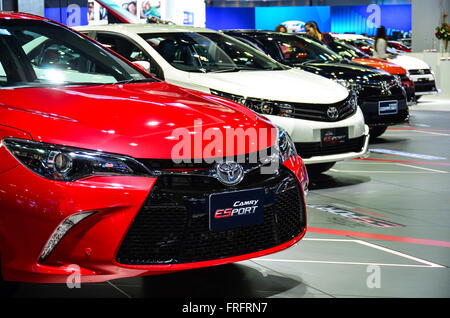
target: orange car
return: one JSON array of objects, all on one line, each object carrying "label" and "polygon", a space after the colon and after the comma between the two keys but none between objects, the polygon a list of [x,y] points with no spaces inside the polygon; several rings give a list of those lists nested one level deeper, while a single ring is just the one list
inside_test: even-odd
[{"label": "orange car", "polygon": [[416,102],[414,83],[407,70],[400,66],[382,59],[372,58],[367,55],[358,49],[342,41],[334,40],[329,46],[332,50],[339,54],[340,56],[348,58],[358,63],[376,68],[381,69],[391,74],[399,77],[404,88],[406,92],[408,102]]}]

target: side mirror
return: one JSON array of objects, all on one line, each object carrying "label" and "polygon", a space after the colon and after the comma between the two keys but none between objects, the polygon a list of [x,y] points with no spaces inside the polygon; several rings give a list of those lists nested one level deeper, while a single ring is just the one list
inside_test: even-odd
[{"label": "side mirror", "polygon": [[131,62],[136,66],[140,68],[140,69],[146,71],[144,72],[150,73],[151,66],[150,62],[146,61],[133,61],[135,62]]}]

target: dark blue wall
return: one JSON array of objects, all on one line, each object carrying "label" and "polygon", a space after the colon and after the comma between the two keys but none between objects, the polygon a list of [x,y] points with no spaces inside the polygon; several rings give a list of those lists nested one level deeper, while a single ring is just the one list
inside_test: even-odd
[{"label": "dark blue wall", "polygon": [[206,7],[206,27],[214,30],[233,29],[255,29],[255,8],[240,8],[218,7]]},{"label": "dark blue wall", "polygon": [[[72,17],[73,12],[67,9],[67,7],[72,4],[77,4],[80,8],[80,25],[87,25],[88,23],[87,15],[88,11],[87,5],[88,1],[86,0],[45,0],[45,17],[53,20],[67,25],[68,23],[67,19]],[[70,26],[75,26],[74,24]]]}]

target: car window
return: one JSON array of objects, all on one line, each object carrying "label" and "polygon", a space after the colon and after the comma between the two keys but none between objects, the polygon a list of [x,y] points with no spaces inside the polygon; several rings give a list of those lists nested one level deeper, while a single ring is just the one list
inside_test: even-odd
[{"label": "car window", "polygon": [[5,82],[7,80],[5,71],[1,62],[0,63],[0,81]]},{"label": "car window", "polygon": [[150,73],[160,78],[164,78],[162,70],[159,66],[154,59],[136,44],[132,41],[122,36],[110,33],[96,32],[96,40],[105,46],[119,54],[125,58],[132,62],[139,61],[146,61],[150,63]]},{"label": "car window", "polygon": [[173,66],[178,69],[191,72],[214,72],[248,70],[261,70],[284,69],[280,64],[270,59],[260,51],[248,45],[220,33],[208,32],[196,33],[198,32],[170,32],[157,34],[152,33],[146,34],[140,34],[163,58]]},{"label": "car window", "polygon": [[103,83],[113,83],[117,81],[106,68],[86,57],[79,51],[65,44],[34,32],[24,31],[27,41],[21,40],[22,48],[29,59],[34,70],[39,80],[54,80],[60,78],[60,81],[81,82],[99,81]]},{"label": "car window", "polygon": [[330,43],[328,44],[330,49],[337,53],[342,57],[350,59],[357,58],[365,58],[369,56],[367,55],[358,49],[342,41],[340,41],[335,39]]},{"label": "car window", "polygon": [[5,20],[0,21],[0,62],[2,66],[0,77],[2,77],[1,86],[14,87],[32,87],[80,84],[109,84],[121,82],[140,81],[157,81],[146,76],[113,54],[105,50],[100,46],[69,29],[60,26],[51,22],[41,21]]}]

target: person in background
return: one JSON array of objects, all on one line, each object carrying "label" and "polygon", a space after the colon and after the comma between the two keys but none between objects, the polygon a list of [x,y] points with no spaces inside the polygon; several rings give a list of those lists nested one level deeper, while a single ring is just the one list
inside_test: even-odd
[{"label": "person in background", "polygon": [[330,34],[326,33],[321,33],[316,22],[314,21],[308,21],[305,25],[305,31],[308,35],[317,39],[327,45],[328,45],[333,42],[333,39]]},{"label": "person in background", "polygon": [[287,27],[281,24],[277,26],[275,30],[277,32],[287,33],[288,32]]},{"label": "person in background", "polygon": [[373,52],[373,56],[374,58],[387,59],[388,55],[386,51],[387,45],[387,39],[385,27],[381,26],[377,28],[377,33],[375,38]]}]

